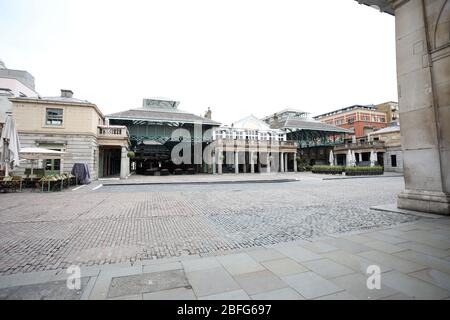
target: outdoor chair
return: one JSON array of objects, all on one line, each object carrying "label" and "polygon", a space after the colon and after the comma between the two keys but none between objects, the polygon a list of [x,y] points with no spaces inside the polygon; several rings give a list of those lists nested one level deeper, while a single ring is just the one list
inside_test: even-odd
[{"label": "outdoor chair", "polygon": [[188,168],[187,171],[188,174],[193,175],[196,173],[194,168]]},{"label": "outdoor chair", "polygon": [[174,174],[177,175],[182,175],[183,174],[183,170],[179,168],[175,168],[177,169],[174,169]]},{"label": "outdoor chair", "polygon": [[160,175],[163,176],[168,176],[169,174],[169,170],[167,169],[161,169]]},{"label": "outdoor chair", "polygon": [[54,176],[45,176],[38,180],[37,186],[42,192],[47,191],[55,191],[55,190],[58,186],[60,189],[60,184],[58,183],[62,180]]},{"label": "outdoor chair", "polygon": [[13,176],[10,183],[11,183],[11,189],[15,191],[13,192],[16,192],[18,188],[21,192],[22,188],[23,180],[21,176]]},{"label": "outdoor chair", "polygon": [[7,191],[11,190],[11,185],[12,177],[8,176],[4,177],[0,177],[0,191],[5,192],[9,192]]}]

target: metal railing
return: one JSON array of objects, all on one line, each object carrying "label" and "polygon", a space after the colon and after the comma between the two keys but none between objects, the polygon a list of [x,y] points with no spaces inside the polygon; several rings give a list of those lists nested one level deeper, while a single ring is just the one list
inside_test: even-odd
[{"label": "metal railing", "polygon": [[357,149],[363,149],[380,148],[384,148],[385,144],[381,141],[372,141],[370,142],[364,142],[350,143],[346,143],[338,145],[335,146],[335,150]]},{"label": "metal railing", "polygon": [[127,137],[129,136],[127,127],[125,126],[98,126],[98,135],[102,137]]}]

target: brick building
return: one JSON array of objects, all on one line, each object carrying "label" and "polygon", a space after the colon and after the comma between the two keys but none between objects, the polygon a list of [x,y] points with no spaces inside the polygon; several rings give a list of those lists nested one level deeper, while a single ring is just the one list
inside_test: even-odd
[{"label": "brick building", "polygon": [[387,117],[386,112],[378,110],[376,106],[372,105],[365,106],[363,105],[356,105],[344,108],[323,114],[314,117],[314,119],[328,124],[352,130],[353,128],[357,139],[358,138],[363,137],[374,131],[387,127],[390,121]]}]

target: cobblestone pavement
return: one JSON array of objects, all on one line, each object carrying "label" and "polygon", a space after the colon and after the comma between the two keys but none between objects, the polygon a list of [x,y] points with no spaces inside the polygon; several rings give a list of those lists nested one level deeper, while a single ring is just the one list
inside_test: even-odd
[{"label": "cobblestone pavement", "polygon": [[72,264],[87,266],[117,263],[132,263],[169,257],[196,255],[205,256],[226,253],[230,250],[273,245],[289,241],[306,240],[345,232],[391,226],[418,220],[416,216],[369,210],[370,206],[394,203],[397,195],[403,188],[403,179],[398,177],[322,181],[305,175],[297,174],[300,181],[284,183],[205,185],[173,185],[105,186],[93,190],[98,183],[76,190],[57,193],[32,193],[0,194],[0,275],[49,270],[62,270]]}]

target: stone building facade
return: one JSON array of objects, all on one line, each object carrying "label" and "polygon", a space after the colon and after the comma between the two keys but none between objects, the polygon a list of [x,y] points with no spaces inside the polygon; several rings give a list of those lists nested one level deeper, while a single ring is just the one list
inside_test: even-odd
[{"label": "stone building facade", "polygon": [[[42,97],[28,98],[23,97],[9,98],[13,105],[13,112],[22,148],[31,147],[40,147],[64,152],[61,159],[51,159],[42,161],[39,166],[45,169],[47,174],[58,174],[64,172],[70,172],[74,163],[86,163],[89,167],[91,178],[96,179],[103,176],[103,172],[98,172],[104,165],[106,154],[112,148],[118,152],[119,157],[115,159],[118,170],[114,173],[124,179],[129,173],[127,154],[129,146],[128,133],[126,127],[110,127],[108,131],[104,129],[105,120],[103,115],[96,105],[87,101],[73,98],[73,93],[69,90],[61,90],[61,97]],[[28,165],[24,164],[17,170],[17,174],[21,174]]]}]

